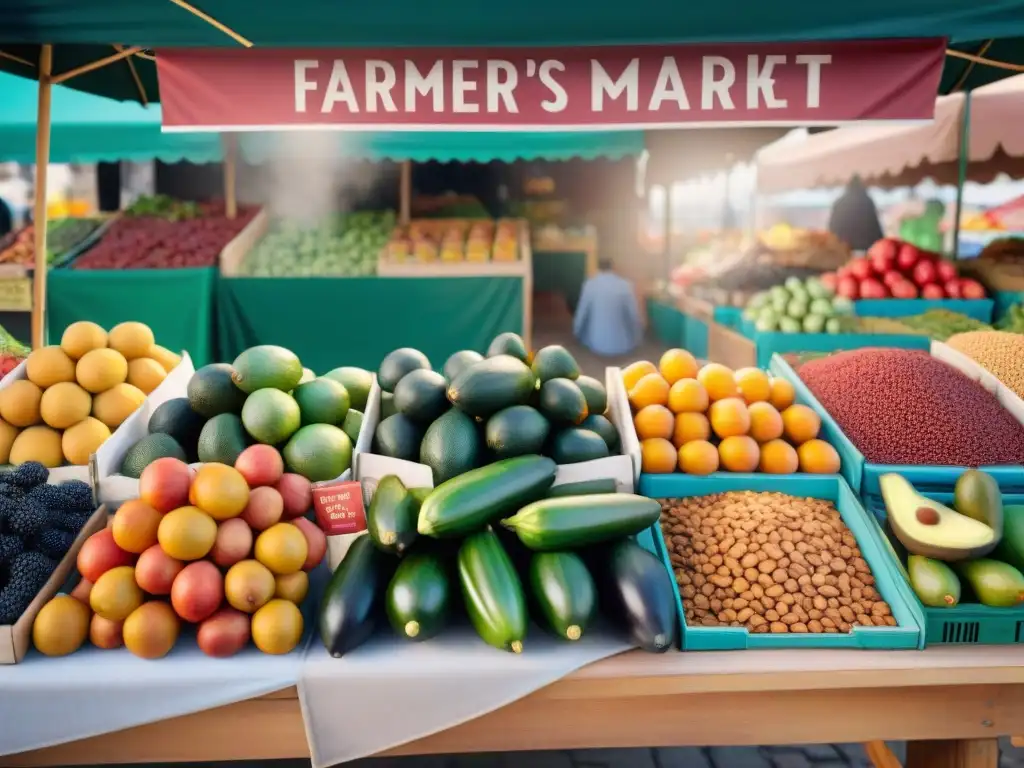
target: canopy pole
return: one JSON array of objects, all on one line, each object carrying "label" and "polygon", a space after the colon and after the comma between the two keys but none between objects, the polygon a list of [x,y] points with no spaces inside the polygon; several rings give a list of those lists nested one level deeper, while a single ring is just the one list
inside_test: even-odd
[{"label": "canopy pole", "polygon": [[123,49],[114,54],[78,67],[50,78],[51,84],[59,84],[75,77],[95,70],[129,57],[143,50],[142,47],[137,46]]},{"label": "canopy pole", "polygon": [[411,216],[412,172],[412,165],[410,160],[406,160],[402,162],[400,169],[400,211],[399,220],[400,224],[405,225],[409,223]]},{"label": "canopy pole", "polygon": [[954,213],[952,254],[953,260],[957,260],[959,256],[959,246],[964,187],[966,182],[969,159],[970,126],[972,95],[971,91],[965,91],[965,97],[963,114],[960,127],[958,169],[958,181]]},{"label": "canopy pole", "polygon": [[232,134],[225,134],[223,138],[224,148],[224,160],[223,165],[224,183],[225,211],[228,219],[235,219],[237,215],[237,190],[236,186],[237,170],[237,137]]},{"label": "canopy pole", "polygon": [[45,345],[45,328],[47,261],[47,173],[50,153],[52,45],[46,44],[41,47],[38,76],[38,95],[34,213],[34,246],[35,250],[34,265],[32,317],[32,348],[37,349]]}]

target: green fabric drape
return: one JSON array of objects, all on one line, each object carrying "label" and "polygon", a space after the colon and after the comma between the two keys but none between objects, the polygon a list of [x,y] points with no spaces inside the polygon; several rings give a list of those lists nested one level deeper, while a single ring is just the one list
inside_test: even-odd
[{"label": "green fabric drape", "polygon": [[687,318],[681,311],[672,304],[648,297],[646,304],[649,328],[652,335],[663,344],[669,347],[678,347],[684,345],[685,327]]},{"label": "green fabric drape", "polygon": [[293,350],[307,367],[320,374],[337,366],[352,365],[375,370],[386,353],[403,346],[420,349],[438,369],[452,353],[461,349],[484,351],[494,336],[504,331],[522,332],[523,280],[510,277],[425,278],[366,278],[223,278],[219,281],[218,304],[219,351],[222,360],[229,361],[246,348],[258,344],[277,344]]},{"label": "green fabric drape", "polygon": [[564,295],[571,311],[575,311],[583,285],[587,277],[587,254],[583,252],[534,251],[532,255],[534,288],[535,292],[558,292]]},{"label": "green fabric drape", "polygon": [[197,366],[214,361],[214,305],[218,272],[213,268],[145,270],[51,270],[47,277],[47,325],[50,343],[57,343],[67,325],[80,320],[93,321],[108,330],[119,322],[138,321],[147,324],[153,331],[157,343],[175,352],[187,350]]}]

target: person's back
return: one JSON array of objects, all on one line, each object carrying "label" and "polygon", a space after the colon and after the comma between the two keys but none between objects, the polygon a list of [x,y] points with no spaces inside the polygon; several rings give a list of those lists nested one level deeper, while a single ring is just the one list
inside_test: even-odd
[{"label": "person's back", "polygon": [[635,292],[631,283],[613,272],[610,262],[601,262],[599,274],[588,279],[584,284],[574,318],[574,334],[579,341],[596,354],[607,356],[623,355],[635,348],[641,342],[642,328]]},{"label": "person's back", "polygon": [[863,184],[858,177],[854,177],[848,184],[840,198],[836,200],[830,213],[828,229],[853,250],[867,250],[873,243],[882,238],[883,234],[876,207]]}]

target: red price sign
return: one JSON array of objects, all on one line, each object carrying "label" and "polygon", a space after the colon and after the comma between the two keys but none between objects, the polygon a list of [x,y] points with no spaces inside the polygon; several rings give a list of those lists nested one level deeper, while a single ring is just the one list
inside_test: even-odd
[{"label": "red price sign", "polygon": [[360,482],[350,481],[346,482],[314,486],[312,490],[314,510],[320,527],[327,536],[359,533],[366,530],[366,519],[361,486]]}]

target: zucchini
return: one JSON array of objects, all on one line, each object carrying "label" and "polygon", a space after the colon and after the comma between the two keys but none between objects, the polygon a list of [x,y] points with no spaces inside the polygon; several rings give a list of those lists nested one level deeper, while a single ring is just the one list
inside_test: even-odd
[{"label": "zucchini", "polygon": [[664,652],[676,642],[678,627],[677,621],[675,584],[661,560],[631,539],[625,539],[595,555],[591,571],[598,581],[599,593],[604,611],[615,624],[626,631],[631,640],[644,651],[656,653]]},{"label": "zucchini", "polygon": [[391,558],[376,548],[367,534],[356,538],[342,561],[334,572],[321,599],[318,624],[322,642],[330,654],[337,658],[361,645],[372,635],[381,611],[385,589],[391,574]]},{"label": "zucchini", "polygon": [[421,505],[417,526],[420,534],[437,538],[460,537],[480,529],[504,515],[542,497],[553,483],[557,467],[552,459],[536,455],[528,455],[502,460],[468,472],[444,482],[433,490]]},{"label": "zucchini", "polygon": [[532,594],[547,627],[557,636],[574,641],[579,639],[586,631],[596,613],[597,591],[589,571],[581,558],[571,552],[538,553],[532,557],[529,568],[529,581]]},{"label": "zucchini", "polygon": [[383,551],[400,556],[415,542],[418,535],[416,528],[419,507],[414,496],[407,490],[401,480],[395,475],[387,475],[380,480],[367,512],[367,530],[374,544]]},{"label": "zucchini", "polygon": [[452,381],[447,390],[448,400],[458,409],[471,416],[484,419],[505,408],[520,404],[526,404],[536,388],[536,381],[533,372],[523,361],[509,355],[502,354],[479,361],[463,371]]},{"label": "zucchini", "polygon": [[385,601],[388,618],[395,632],[402,637],[419,641],[426,640],[437,635],[447,623],[450,605],[450,582],[444,559],[435,554],[415,553],[405,558],[399,565],[388,587]]},{"label": "zucchini", "polygon": [[460,547],[457,559],[460,583],[468,616],[479,636],[487,643],[499,649],[520,653],[526,632],[527,616],[525,597],[520,579],[511,560],[493,531],[488,529],[469,536]]},{"label": "zucchini", "polygon": [[537,501],[522,508],[516,515],[502,521],[502,525],[515,531],[520,540],[529,548],[536,551],[550,551],[582,547],[640,533],[659,520],[662,507],[658,501],[631,494],[606,494],[586,496],[571,496]]},{"label": "zucchini", "polygon": [[611,494],[616,492],[616,481],[612,478],[598,478],[577,482],[560,484],[552,487],[547,494],[547,498],[556,498],[570,496],[583,496],[601,494]]}]

